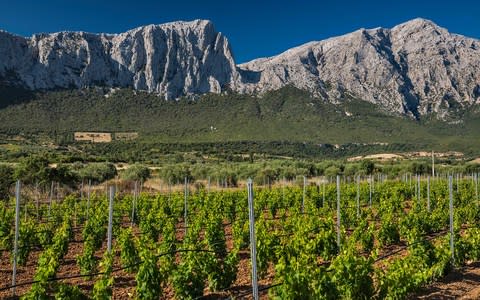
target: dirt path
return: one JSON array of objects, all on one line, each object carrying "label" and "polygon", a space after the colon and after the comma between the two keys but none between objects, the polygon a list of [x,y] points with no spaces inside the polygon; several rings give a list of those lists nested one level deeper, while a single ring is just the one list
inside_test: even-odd
[{"label": "dirt path", "polygon": [[460,299],[464,300],[471,299],[480,299],[480,262],[474,262],[462,268],[453,271],[443,278],[427,287],[422,290],[414,299]]}]

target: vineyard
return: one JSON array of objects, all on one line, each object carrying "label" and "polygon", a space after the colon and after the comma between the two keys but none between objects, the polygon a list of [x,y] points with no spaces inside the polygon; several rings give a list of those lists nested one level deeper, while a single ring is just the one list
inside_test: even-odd
[{"label": "vineyard", "polygon": [[[282,299],[401,299],[409,297],[424,286],[441,278],[453,269],[480,260],[480,212],[477,174],[466,177],[446,177],[422,178],[405,176],[401,179],[339,178],[330,182],[277,185],[271,188],[254,186],[250,194],[247,188],[216,191],[186,185],[185,192],[157,193],[138,192],[136,184],[132,192],[116,192],[112,186],[108,192],[73,193],[58,201],[34,201],[24,194],[0,203],[0,298],[45,299],[198,299],[253,298],[257,290],[261,298]],[[258,280],[258,287],[252,287],[252,252],[256,258],[254,265]],[[255,210],[249,215],[249,197]],[[251,252],[253,235],[255,250]]]}]

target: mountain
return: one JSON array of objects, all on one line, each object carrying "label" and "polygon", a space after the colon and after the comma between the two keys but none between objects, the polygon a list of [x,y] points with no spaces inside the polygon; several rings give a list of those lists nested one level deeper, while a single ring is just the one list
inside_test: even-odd
[{"label": "mountain", "polygon": [[168,99],[173,99],[183,95],[200,94],[211,92],[218,93],[227,85],[236,80],[236,68],[228,41],[221,33],[216,32],[211,21],[197,20],[190,22],[178,22],[140,27],[120,34],[96,34],[81,32],[62,32],[50,34],[37,34],[28,39],[0,31],[0,75],[9,82],[19,84],[33,90],[44,90],[62,88],[80,88],[91,86],[130,87],[139,90],[144,90],[161,94]]},{"label": "mountain", "polygon": [[294,86],[330,103],[340,103],[346,99],[360,99],[374,104],[382,111],[419,118],[431,114],[442,120],[453,111],[468,108],[472,105],[480,102],[480,41],[451,33],[428,20],[415,19],[390,29],[380,28],[358,30],[352,33],[322,41],[308,43],[273,57],[257,59],[237,66],[227,38],[215,30],[211,22],[202,20],[187,22],[178,22],[140,27],[121,34],[96,34],[81,32],[66,32],[34,35],[30,38],[19,37],[6,32],[0,32],[0,76],[2,85],[17,85],[33,90],[65,89],[98,86],[131,88],[159,94],[166,99],[176,99],[182,96],[221,92],[227,90],[243,94],[263,95],[286,86]]},{"label": "mountain", "polygon": [[367,30],[362,29],[346,35],[322,41],[309,43],[289,50],[277,56],[259,59],[240,65],[243,74],[251,75],[251,80],[242,86],[242,92],[263,92],[277,89],[286,85],[292,85],[333,101],[348,95],[377,104],[381,108],[387,111],[412,115],[416,117],[434,112],[441,116],[454,107],[466,107],[480,101],[480,41],[450,33],[432,22],[424,19],[415,19],[390,29],[379,28]]}]

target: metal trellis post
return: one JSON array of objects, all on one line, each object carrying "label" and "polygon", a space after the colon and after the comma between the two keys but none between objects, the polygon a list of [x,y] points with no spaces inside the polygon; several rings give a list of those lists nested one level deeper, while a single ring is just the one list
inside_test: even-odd
[{"label": "metal trellis post", "polygon": [[252,284],[253,298],[257,300],[259,299],[258,290],[258,285],[256,253],[256,246],[255,227],[255,223],[253,199],[253,183],[250,178],[247,183],[248,194],[249,216],[250,241],[251,258],[252,270]]}]

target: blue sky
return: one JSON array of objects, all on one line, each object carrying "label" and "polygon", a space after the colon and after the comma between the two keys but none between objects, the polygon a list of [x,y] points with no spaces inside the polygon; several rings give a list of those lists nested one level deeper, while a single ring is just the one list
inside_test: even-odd
[{"label": "blue sky", "polygon": [[53,32],[65,30],[117,33],[142,25],[163,23],[178,20],[208,19],[213,21],[217,30],[223,32],[230,40],[238,64],[259,57],[275,55],[289,48],[314,40],[319,40],[353,31],[359,28],[390,27],[416,17],[423,17],[431,20],[453,32],[480,39],[480,4],[473,0],[437,1],[426,0],[368,1],[345,1],[269,0],[217,1],[211,0],[183,1],[179,0],[167,1],[83,0],[72,1],[68,0],[16,0],[12,1],[0,0],[0,29],[25,36],[40,32]]}]

